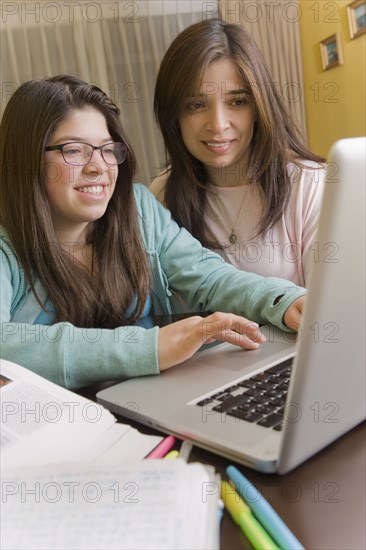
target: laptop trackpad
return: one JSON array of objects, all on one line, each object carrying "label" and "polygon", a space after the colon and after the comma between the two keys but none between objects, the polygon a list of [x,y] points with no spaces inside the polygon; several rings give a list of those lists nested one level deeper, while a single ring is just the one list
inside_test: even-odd
[{"label": "laptop trackpad", "polygon": [[222,369],[232,372],[237,372],[248,368],[252,369],[270,365],[287,357],[294,353],[295,349],[296,334],[290,333],[285,333],[273,327],[266,326],[261,329],[267,339],[257,350],[247,350],[231,344],[221,344],[205,351],[202,351],[194,355],[194,365],[205,365],[211,368]]}]

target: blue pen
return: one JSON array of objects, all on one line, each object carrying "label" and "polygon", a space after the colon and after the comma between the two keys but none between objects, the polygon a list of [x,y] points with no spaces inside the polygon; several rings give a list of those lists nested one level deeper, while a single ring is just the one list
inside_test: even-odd
[{"label": "blue pen", "polygon": [[[229,466],[226,470],[227,475],[234,484],[237,491],[243,499],[250,507],[254,514],[268,533],[281,549],[304,550],[304,548],[264,497],[259,492],[247,478],[234,466]],[[253,499],[253,494],[257,496]],[[252,496],[249,495],[251,491]]]}]

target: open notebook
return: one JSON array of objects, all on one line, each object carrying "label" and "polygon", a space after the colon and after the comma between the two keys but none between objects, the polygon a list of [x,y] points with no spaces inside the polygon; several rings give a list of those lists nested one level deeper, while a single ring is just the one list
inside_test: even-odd
[{"label": "open notebook", "polygon": [[161,436],[145,435],[129,425],[117,423],[115,417],[101,405],[65,389],[14,363],[0,359],[1,424],[1,548],[29,550],[52,549],[68,550],[85,549],[164,549],[178,548],[214,549],[219,547],[217,505],[220,492],[219,481],[213,469],[197,464],[188,464],[182,460],[142,460],[162,440]]},{"label": "open notebook", "polygon": [[199,446],[261,471],[286,473],[365,419],[365,209],[366,137],[340,140],[333,146],[328,165],[327,178],[314,254],[310,284],[302,327],[296,342],[291,336],[271,327],[263,327],[268,341],[255,351],[244,351],[226,343],[196,354],[192,359],[159,375],[132,379],[113,386],[98,393],[98,401],[119,414],[131,417],[130,403],[135,403],[133,419],[190,440]]},{"label": "open notebook", "polygon": [[159,436],[146,435],[126,424],[117,423],[116,418],[107,410],[100,405],[55,384],[19,365],[0,358],[1,426],[1,470],[17,467],[75,461],[86,461],[102,464],[118,461],[142,459],[163,439]]},{"label": "open notebook", "polygon": [[86,463],[63,464],[8,470],[2,477],[1,533],[1,547],[5,549],[39,550],[116,549],[123,550],[174,549],[217,549],[219,545],[218,499],[220,486],[213,470],[200,464],[188,464],[181,460],[148,460],[116,463],[107,467]]}]

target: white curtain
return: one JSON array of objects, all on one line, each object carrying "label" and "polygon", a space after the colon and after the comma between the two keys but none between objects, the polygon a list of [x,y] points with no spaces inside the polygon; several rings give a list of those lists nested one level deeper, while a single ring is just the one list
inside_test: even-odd
[{"label": "white curtain", "polygon": [[301,49],[299,21],[301,17],[301,7],[297,0],[219,0],[219,5],[222,18],[227,22],[240,24],[249,31],[263,54],[277,88],[288,107],[306,142],[307,136]]},{"label": "white curtain", "polygon": [[158,174],[164,165],[165,159],[162,140],[153,118],[153,91],[158,68],[163,55],[175,36],[186,27],[202,18],[202,2],[197,0],[169,0],[113,1],[105,0],[97,2],[80,0],[64,2],[1,2],[1,114],[11,95],[21,83],[30,79],[47,77],[62,73],[72,74],[90,82],[97,83],[117,104],[121,111],[121,120],[130,139],[137,157],[138,169],[137,179],[147,184]]},{"label": "white curtain", "polygon": [[[1,97],[0,108],[2,113],[10,96],[21,83],[27,80],[68,73],[98,84],[117,104],[121,110],[121,119],[136,153],[138,164],[137,179],[147,184],[160,172],[165,162],[163,143],[153,117],[153,91],[159,64],[166,50],[175,36],[191,23],[218,15],[218,0],[104,0],[97,2],[85,0],[59,2],[1,1],[1,50],[0,55]],[[304,134],[306,130],[304,110],[298,21],[294,6],[298,2],[286,0],[220,0],[221,15],[225,20],[242,24],[249,29],[260,48],[284,97]]]}]

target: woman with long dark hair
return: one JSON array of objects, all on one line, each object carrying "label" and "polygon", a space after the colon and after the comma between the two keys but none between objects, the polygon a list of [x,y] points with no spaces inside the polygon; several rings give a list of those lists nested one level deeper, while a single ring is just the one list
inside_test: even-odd
[{"label": "woman with long dark hair", "polygon": [[167,155],[167,167],[159,177],[154,180],[150,188],[160,201],[168,207],[176,221],[191,232],[203,245],[215,250],[236,267],[266,276],[283,277],[305,287],[311,262],[325,174],[323,159],[309,151],[301,139],[255,42],[243,27],[216,19],[211,19],[192,25],[181,32],[171,44],[161,63],[156,82],[154,104],[155,115],[163,136]]},{"label": "woman with long dark hair", "polygon": [[[133,183],[135,158],[120,122],[118,109],[103,91],[72,76],[62,75],[48,79],[29,81],[19,87],[7,104],[0,127],[0,205],[1,332],[1,357],[17,362],[62,385],[73,388],[104,380],[158,373],[189,358],[205,341],[224,340],[252,350],[264,340],[258,328],[258,323],[269,321],[285,329],[298,329],[305,290],[281,279],[268,279],[242,272],[223,262],[219,256],[205,249],[185,230],[180,228],[144,185]],[[144,329],[138,323],[149,315],[180,313],[182,301],[198,314],[162,328]],[[216,312],[204,318],[198,313],[206,311]]]}]

